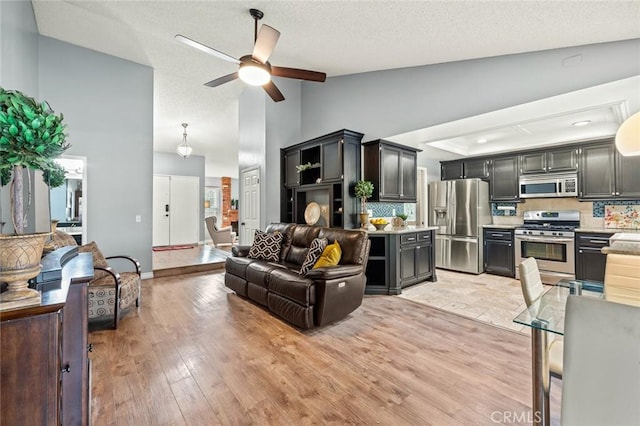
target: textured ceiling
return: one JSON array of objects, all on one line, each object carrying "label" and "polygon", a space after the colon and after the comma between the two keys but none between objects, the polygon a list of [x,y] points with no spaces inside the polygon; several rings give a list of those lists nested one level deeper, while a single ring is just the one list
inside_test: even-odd
[{"label": "textured ceiling", "polygon": [[154,67],[154,150],[172,152],[180,141],[182,130],[180,123],[188,122],[189,143],[194,147],[194,154],[207,155],[207,176],[237,175],[238,97],[245,87],[239,80],[214,89],[202,86],[204,82],[235,71],[235,65],[186,47],[173,39],[175,34],[181,33],[236,57],[250,53],[253,41],[253,23],[248,13],[249,8],[259,8],[266,14],[262,22],[277,28],[282,34],[270,61],[277,65],[324,71],[329,77],[378,70],[430,64],[634,38],[640,37],[640,1],[379,1],[138,1],[33,1],[39,32],[43,35]]}]

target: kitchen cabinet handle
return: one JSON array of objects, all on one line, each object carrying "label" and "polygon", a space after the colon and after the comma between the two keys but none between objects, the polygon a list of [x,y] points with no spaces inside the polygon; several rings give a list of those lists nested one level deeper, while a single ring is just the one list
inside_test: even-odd
[{"label": "kitchen cabinet handle", "polygon": [[595,244],[608,244],[608,241],[600,240],[591,240],[588,242]]},{"label": "kitchen cabinet handle", "polygon": [[68,373],[72,370],[70,370],[70,367],[67,363],[67,365],[61,369],[61,373]]},{"label": "kitchen cabinet handle", "polygon": [[510,243],[509,242],[508,247],[511,247],[513,245]]},{"label": "kitchen cabinet handle", "polygon": [[611,195],[616,195],[616,193],[614,192],[612,192]]},{"label": "kitchen cabinet handle", "polygon": [[579,253],[582,254],[583,252],[583,250],[579,250]]},{"label": "kitchen cabinet handle", "polygon": [[492,234],[493,237],[499,237],[503,236],[503,234]]},{"label": "kitchen cabinet handle", "polygon": [[410,237],[406,239],[409,241],[415,241],[415,237]]}]

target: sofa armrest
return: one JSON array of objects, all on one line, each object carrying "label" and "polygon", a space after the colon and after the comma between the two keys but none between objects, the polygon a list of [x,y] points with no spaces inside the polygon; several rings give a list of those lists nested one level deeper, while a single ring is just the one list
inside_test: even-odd
[{"label": "sofa armrest", "polygon": [[236,246],[232,246],[232,255],[236,257],[247,257],[249,253],[249,251],[251,247],[250,245],[240,245]]},{"label": "sofa armrest", "polygon": [[306,273],[306,277],[313,280],[329,280],[348,277],[352,276],[357,275],[363,272],[363,268],[362,265],[340,265],[336,266],[331,266],[323,267],[312,269]]}]

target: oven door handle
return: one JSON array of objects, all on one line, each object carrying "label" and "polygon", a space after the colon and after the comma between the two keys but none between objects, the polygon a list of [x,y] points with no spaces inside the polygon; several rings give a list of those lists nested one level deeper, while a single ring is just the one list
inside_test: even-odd
[{"label": "oven door handle", "polygon": [[534,242],[550,242],[548,243],[557,242],[574,242],[574,239],[552,238],[542,238],[522,237],[518,236],[517,235],[516,240]]}]

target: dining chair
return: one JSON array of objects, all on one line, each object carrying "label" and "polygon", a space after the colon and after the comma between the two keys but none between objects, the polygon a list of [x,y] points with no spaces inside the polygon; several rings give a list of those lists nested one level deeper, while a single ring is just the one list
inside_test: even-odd
[{"label": "dining chair", "polygon": [[640,306],[640,256],[623,254],[607,254],[604,283],[604,294],[606,300],[638,306]]},{"label": "dining chair", "polygon": [[[531,306],[535,300],[539,298],[545,291],[544,287],[542,283],[536,259],[531,256],[522,261],[518,267],[522,291],[527,307]],[[554,334],[549,333],[547,347],[547,352],[549,371],[551,376],[562,379],[563,371],[563,341],[554,337]]]},{"label": "dining chair", "polygon": [[595,298],[570,295],[567,300],[564,330],[564,372],[561,405],[561,424],[566,426],[581,425],[640,425],[640,308]]}]

